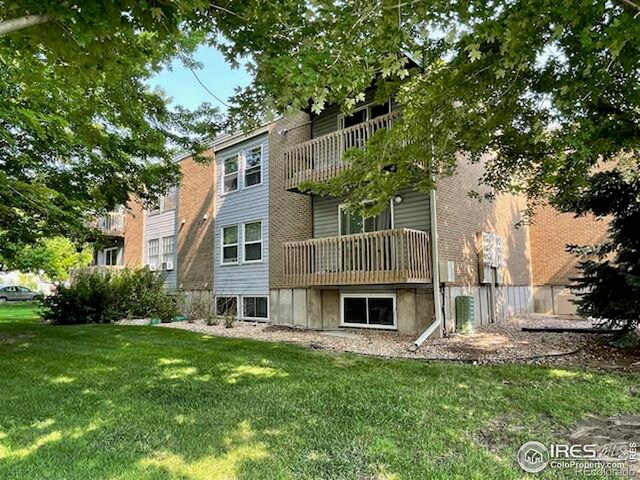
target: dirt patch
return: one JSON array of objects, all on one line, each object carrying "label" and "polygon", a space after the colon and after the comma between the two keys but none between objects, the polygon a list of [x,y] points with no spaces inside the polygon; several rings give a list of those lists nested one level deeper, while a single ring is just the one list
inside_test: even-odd
[{"label": "dirt patch", "polygon": [[568,444],[575,445],[597,445],[597,459],[606,462],[624,462],[627,471],[632,478],[640,479],[640,459],[638,455],[640,448],[640,415],[623,415],[610,417],[589,417],[583,420],[573,427],[565,439]]},{"label": "dirt patch", "polygon": [[447,338],[427,340],[418,351],[413,351],[414,337],[386,331],[357,329],[340,329],[357,335],[333,336],[310,330],[250,322],[236,322],[233,328],[225,328],[223,324],[209,326],[203,321],[170,323],[157,325],[162,328],[176,328],[224,337],[247,338],[269,341],[294,343],[335,352],[350,352],[377,356],[460,361],[471,363],[523,363],[576,366],[600,369],[614,369],[626,371],[640,371],[640,350],[617,348],[609,344],[612,336],[569,333],[523,332],[521,327],[587,327],[592,325],[588,322],[538,315],[522,315],[497,324],[481,326],[471,335],[454,335]]},{"label": "dirt patch", "polygon": [[19,334],[15,335],[1,334],[0,337],[0,344],[10,344],[30,339],[34,337],[34,335],[30,334]]}]

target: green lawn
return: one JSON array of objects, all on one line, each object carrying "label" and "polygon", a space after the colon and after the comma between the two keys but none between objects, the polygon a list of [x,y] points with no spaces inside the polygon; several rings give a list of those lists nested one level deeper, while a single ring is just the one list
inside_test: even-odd
[{"label": "green lawn", "polygon": [[8,302],[0,305],[0,323],[32,323],[39,320],[37,303],[33,302]]},{"label": "green lawn", "polygon": [[[216,338],[163,328],[102,326],[60,327],[7,321],[8,312],[20,312],[19,307],[2,307],[0,339],[0,479],[107,479],[332,478],[339,479],[524,478],[514,459],[520,444],[531,439],[550,441],[585,415],[640,411],[640,398],[629,393],[629,387],[639,384],[639,377],[527,366],[476,366],[376,359],[352,355],[333,355],[288,345]],[[541,478],[571,478],[567,472],[546,471]]]}]

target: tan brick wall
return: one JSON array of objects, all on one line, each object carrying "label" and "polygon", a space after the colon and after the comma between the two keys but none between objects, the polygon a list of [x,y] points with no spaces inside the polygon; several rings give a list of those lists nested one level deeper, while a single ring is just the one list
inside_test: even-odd
[{"label": "tan brick wall", "polygon": [[602,243],[607,237],[608,222],[600,221],[591,216],[575,218],[572,214],[562,213],[547,205],[537,206],[534,213],[531,235],[533,262],[533,273],[534,285],[568,285],[571,278],[577,274],[577,267],[579,260],[576,256],[566,251],[567,244],[586,245]]},{"label": "tan brick wall", "polygon": [[138,267],[142,265],[143,261],[144,221],[144,211],[141,203],[134,199],[129,201],[126,212],[125,225],[124,252],[124,265],[130,267]]},{"label": "tan brick wall", "polygon": [[473,285],[479,283],[477,245],[477,232],[490,231],[505,237],[505,253],[507,265],[503,272],[503,283],[511,285],[529,285],[532,281],[529,229],[526,225],[516,228],[516,224],[522,219],[522,214],[527,205],[524,198],[511,195],[502,195],[493,201],[473,199],[467,194],[471,191],[486,192],[486,187],[480,188],[478,182],[483,171],[483,164],[470,165],[461,159],[456,175],[439,179],[437,191],[437,203],[439,256],[441,260],[451,260],[455,262],[456,276],[454,283],[458,285]]},{"label": "tan brick wall", "polygon": [[270,234],[269,268],[270,288],[280,288],[284,286],[283,277],[283,242],[304,240],[312,237],[313,226],[310,196],[286,191],[284,187],[284,170],[283,153],[287,148],[310,138],[310,126],[308,114],[301,112],[272,123],[269,130],[269,208]]},{"label": "tan brick wall", "polygon": [[[181,161],[182,180],[179,192],[177,225],[177,248],[178,288],[184,290],[209,290],[213,289],[214,249],[214,213],[215,191],[215,160],[205,164],[197,163],[190,158]],[[213,159],[212,150],[204,153]]]}]

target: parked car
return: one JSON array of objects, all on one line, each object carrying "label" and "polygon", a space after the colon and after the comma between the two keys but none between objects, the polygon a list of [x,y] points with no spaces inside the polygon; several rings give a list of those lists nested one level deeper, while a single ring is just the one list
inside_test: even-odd
[{"label": "parked car", "polygon": [[8,301],[31,301],[36,299],[42,296],[41,292],[33,291],[27,287],[19,286],[6,286],[0,288],[0,303],[4,303]]}]

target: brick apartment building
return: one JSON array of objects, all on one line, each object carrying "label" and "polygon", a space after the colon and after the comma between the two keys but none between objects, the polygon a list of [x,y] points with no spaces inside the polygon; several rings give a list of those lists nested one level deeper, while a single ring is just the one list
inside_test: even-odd
[{"label": "brick apartment building", "polygon": [[[160,199],[151,211],[132,201],[126,210],[123,228],[116,235],[113,265],[147,266],[164,276],[167,288],[211,299],[218,313],[231,312],[240,318],[318,329],[357,327],[389,329],[416,336],[426,330],[434,336],[455,328],[455,298],[461,295],[473,297],[473,311],[476,324],[498,321],[515,314],[534,311],[562,313],[563,294],[576,262],[564,252],[564,243],[587,243],[602,237],[606,229],[588,220],[576,220],[542,209],[535,225],[516,227],[526,206],[526,198],[502,194],[495,201],[480,203],[467,194],[477,188],[483,166],[462,164],[455,176],[439,180],[437,191],[427,194],[409,190],[399,192],[385,212],[374,218],[363,218],[342,208],[343,198],[323,197],[301,193],[297,185],[306,180],[326,181],[343,169],[342,150],[362,143],[375,129],[389,127],[397,116],[393,102],[375,105],[372,91],[349,118],[333,107],[317,115],[304,112],[269,123],[249,134],[225,135],[215,139],[206,154],[213,159],[209,164],[197,164],[189,155],[177,159],[184,175],[180,186]],[[95,260],[100,264],[105,252],[99,252]],[[434,292],[434,280],[441,286]]]},{"label": "brick apartment building", "polygon": [[606,221],[598,221],[593,216],[576,217],[572,214],[562,213],[547,205],[537,207],[534,217],[534,222],[530,228],[530,233],[532,248],[532,262],[535,308],[536,312],[566,316],[575,316],[575,305],[570,301],[576,297],[570,290],[571,279],[577,276],[579,258],[567,251],[567,245],[592,245],[601,243],[606,240],[608,225]]}]

